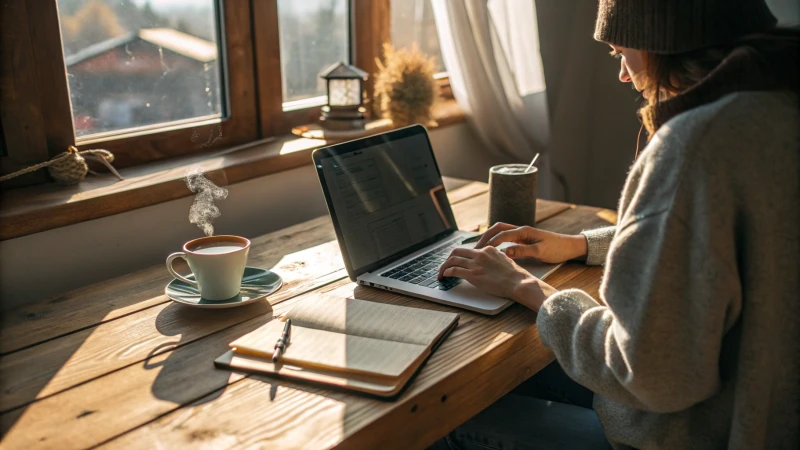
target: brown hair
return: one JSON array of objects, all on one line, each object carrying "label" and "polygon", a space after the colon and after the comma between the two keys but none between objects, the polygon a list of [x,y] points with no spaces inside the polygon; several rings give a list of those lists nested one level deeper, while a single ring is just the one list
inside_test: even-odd
[{"label": "brown hair", "polygon": [[642,122],[649,135],[648,142],[657,129],[653,120],[655,111],[661,101],[685,91],[702,80],[728,56],[735,46],[730,45],[705,48],[678,54],[661,54],[645,52],[645,85],[643,89],[648,102],[639,111]]},{"label": "brown hair", "polygon": [[657,108],[661,102],[685,91],[698,83],[705,78],[727,58],[735,49],[748,48],[755,54],[763,56],[781,51],[792,45],[797,46],[798,28],[784,29],[776,28],[767,32],[745,36],[733,42],[675,54],[664,54],[645,52],[645,65],[644,73],[645,85],[643,89],[648,99],[646,105],[639,110],[644,129],[648,132],[648,142],[659,125],[654,121]]}]

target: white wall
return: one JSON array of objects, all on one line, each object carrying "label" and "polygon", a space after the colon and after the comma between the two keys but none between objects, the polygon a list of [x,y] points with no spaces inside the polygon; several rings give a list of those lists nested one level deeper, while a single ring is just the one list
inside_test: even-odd
[{"label": "white wall", "polygon": [[[70,226],[0,242],[0,309],[5,309],[143,268],[162,263],[169,253],[179,250],[184,242],[202,235],[199,229],[188,222],[188,213],[192,198],[184,198]],[[222,214],[216,223],[216,233],[256,236],[328,213],[314,168],[309,166],[259,178],[228,186],[230,196],[219,204]],[[443,175],[485,180],[491,162],[472,131],[464,123],[431,132],[431,138]]]},{"label": "white wall", "polygon": [[800,1],[796,0],[767,0],[767,3],[779,21],[779,25],[786,26],[795,26],[800,25]]}]

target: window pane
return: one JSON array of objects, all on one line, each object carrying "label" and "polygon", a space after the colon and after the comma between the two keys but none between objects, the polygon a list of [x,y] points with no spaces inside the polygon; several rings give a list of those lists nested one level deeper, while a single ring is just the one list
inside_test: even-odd
[{"label": "window pane", "polygon": [[411,48],[415,42],[423,53],[436,58],[435,70],[440,73],[447,71],[443,63],[435,21],[431,4],[431,0],[394,0],[391,4],[391,37],[392,45],[396,48]]},{"label": "window pane", "polygon": [[319,73],[336,62],[349,62],[348,11],[348,0],[279,0],[278,5],[283,97],[284,102],[296,101],[326,95],[325,82],[319,78]]},{"label": "window pane", "polygon": [[222,89],[218,53],[217,20],[214,0],[58,0],[63,43],[76,133],[78,137],[188,119],[221,117],[223,113]]}]

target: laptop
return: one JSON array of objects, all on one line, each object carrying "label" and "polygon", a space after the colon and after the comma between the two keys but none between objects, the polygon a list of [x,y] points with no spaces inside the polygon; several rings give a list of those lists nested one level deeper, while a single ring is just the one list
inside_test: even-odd
[{"label": "laptop", "polygon": [[[458,278],[437,279],[438,269],[456,247],[474,248],[475,243],[462,243],[477,233],[458,230],[426,129],[419,124],[385,133],[319,149],[313,152],[314,161],[349,277],[360,284],[490,315],[498,314],[514,302],[485,293],[466,281]],[[528,260],[523,266],[533,274],[542,279],[559,267]]]}]

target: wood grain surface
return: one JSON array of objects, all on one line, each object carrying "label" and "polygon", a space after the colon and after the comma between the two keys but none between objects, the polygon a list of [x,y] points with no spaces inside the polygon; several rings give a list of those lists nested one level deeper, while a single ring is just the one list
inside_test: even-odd
[{"label": "wood grain surface", "polygon": [[[392,403],[314,386],[215,369],[211,361],[225,351],[228,343],[289,310],[300,298],[331,290],[369,300],[439,310],[454,310],[444,306],[355,285],[347,279],[329,218],[323,217],[253,239],[250,265],[274,268],[288,283],[268,301],[230,310],[197,310],[168,302],[163,295],[164,270],[158,266],[89,287],[17,311],[3,322],[0,364],[0,431],[2,448],[168,447],[223,447],[314,448],[338,446],[344,448],[420,448],[426,446],[515,387],[552,360],[552,354],[542,345],[535,327],[535,314],[517,304],[494,318],[463,311],[459,326],[437,351],[404,394]],[[569,233],[609,224],[614,212],[544,201],[536,206],[542,218],[539,228]],[[485,183],[470,183],[449,193],[458,222],[463,229],[476,229],[485,221],[488,199]],[[603,269],[569,262],[547,280],[557,288],[580,288],[596,296]]]},{"label": "wood grain surface", "polygon": [[[164,286],[172,279],[161,264],[146,269],[82,288],[13,310],[3,315],[0,324],[2,335],[0,342],[0,356],[80,330],[117,319],[144,309],[169,301],[163,294]],[[330,219],[324,216],[252,239],[249,264],[270,269],[280,273],[284,280],[283,291],[309,277],[315,277],[327,266],[317,266],[321,259],[334,265],[327,268],[332,272],[344,268],[335,240],[335,234]],[[445,185],[453,184],[459,186],[448,192],[448,198],[451,203],[458,222],[465,229],[477,228],[485,218],[476,208],[481,208],[480,203],[459,205],[464,201],[488,192],[488,186],[483,183],[461,183],[445,178]],[[330,259],[326,257],[328,249],[337,253]]]},{"label": "wood grain surface", "polygon": [[[241,375],[215,369],[207,355],[219,355],[228,350],[228,343],[287,311],[296,301],[292,300],[270,307],[252,308],[247,312],[254,317],[239,324],[181,346],[170,346],[160,353],[152,355],[132,365],[33,404],[0,416],[0,433],[7,433],[2,444],[20,448],[47,448],[57,441],[62,448],[88,448],[123,433],[132,427],[146,423],[185,404],[192,402],[237,381]],[[186,314],[191,310],[172,304],[175,314]],[[351,283],[343,279],[331,284],[333,288]],[[314,292],[305,295],[318,295]]]},{"label": "wood grain surface", "polygon": [[[203,445],[212,447],[325,448],[338,445],[342,448],[423,448],[502,396],[552,361],[552,353],[542,345],[535,327],[535,314],[518,304],[494,318],[461,311],[460,325],[435,353],[406,393],[397,402],[386,402],[328,390],[322,388],[254,375],[244,378],[193,403],[106,444],[106,448],[151,448],[159,446],[175,448]],[[401,305],[438,310],[452,310],[442,306],[351,284],[337,289],[338,294]],[[571,263],[563,271],[571,275],[551,280],[559,289],[578,288],[597,296],[601,270]]]},{"label": "wood grain surface", "polygon": [[[149,294],[156,296],[139,298],[146,309],[120,316],[118,320],[102,321],[95,326],[88,325],[78,332],[73,322],[86,322],[90,320],[83,306],[70,314],[81,319],[65,322],[58,310],[49,314],[55,322],[44,328],[38,322],[32,327],[26,326],[38,320],[27,320],[3,333],[3,342],[33,341],[39,345],[8,352],[0,358],[0,376],[3,380],[3,388],[0,392],[0,412],[8,411],[154,355],[152,348],[167,349],[171,343],[179,346],[252,317],[249,308],[239,308],[212,313],[195,311],[189,319],[180,320],[184,309],[171,304],[163,293],[163,286],[169,281],[157,269],[163,270],[158,266],[146,271],[152,278],[133,277],[127,291],[137,292],[131,297]],[[330,219],[324,217],[254,239],[248,264],[258,267],[268,267],[283,277],[284,285],[279,292],[269,297],[269,303],[275,304],[347,276]],[[96,298],[82,298],[82,305],[102,305],[108,297],[116,298],[120,295],[114,282],[103,283],[103,288],[95,290]],[[471,210],[481,205],[457,201],[453,205],[455,217],[465,214],[473,218],[479,217]],[[481,221],[458,220],[469,229],[476,229]],[[57,333],[60,339],[42,338]],[[175,335],[181,336],[181,340],[175,344]],[[14,314],[18,318],[28,315]]]},{"label": "wood grain surface", "polygon": [[[257,376],[247,377],[221,394],[214,403],[205,398],[186,408],[181,409],[110,443],[110,447],[152,448],[157,445],[171,447],[197,444],[196,436],[208,436],[214,446],[219,438],[232,439],[236,446],[260,446],[268,448],[292,448],[302,444],[312,448],[330,447],[358,432],[372,422],[395,411],[402,411],[403,418],[381,428],[392,434],[412,434],[410,429],[403,429],[410,415],[424,416],[429,412],[445,416],[460,409],[457,397],[445,399],[444,409],[440,409],[442,395],[454,396],[461,386],[474,382],[475,377],[539,338],[534,326],[536,314],[516,306],[495,319],[471,313],[462,313],[459,326],[434,354],[407,392],[397,402],[385,402],[343,393],[333,393],[327,389]],[[377,301],[436,310],[449,310],[433,304],[371,289],[360,289],[351,284],[338,289],[337,293]],[[370,439],[363,435],[360,442],[353,441],[349,448],[392,448],[392,439],[381,443],[383,431]],[[530,368],[530,375],[552,360],[547,351],[531,352],[540,358],[540,367]],[[502,376],[520,379],[501,390],[507,391],[527,377],[513,371]],[[214,405],[217,401],[234,414],[220,414]],[[273,418],[278,420],[238,420],[240,416]],[[489,389],[471,394],[486,396]],[[313,422],[311,427],[300,426],[307,422]],[[333,400],[336,407],[327,412]],[[440,421],[427,421],[425,427]],[[269,392],[277,387],[274,396]],[[439,386],[446,380],[447,386]]]}]

